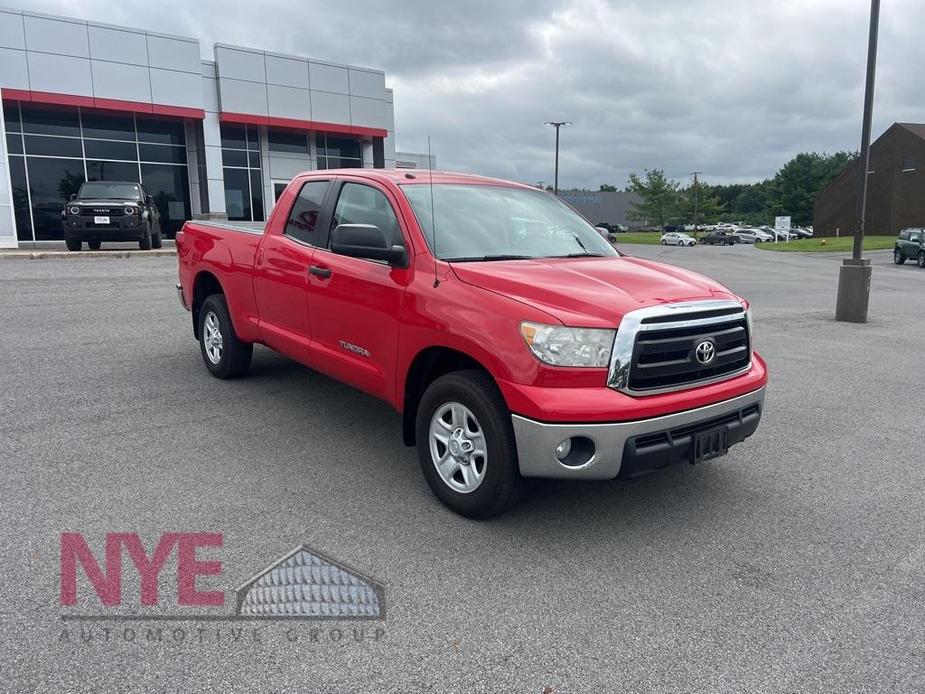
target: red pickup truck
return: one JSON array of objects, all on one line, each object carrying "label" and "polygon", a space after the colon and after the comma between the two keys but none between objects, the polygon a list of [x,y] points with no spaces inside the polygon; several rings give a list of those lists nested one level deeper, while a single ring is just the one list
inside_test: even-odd
[{"label": "red pickup truck", "polygon": [[218,378],[235,378],[247,372],[254,343],[263,344],[303,364],[382,399],[402,413],[404,444],[416,446],[423,475],[436,496],[451,509],[470,517],[489,517],[510,508],[521,494],[524,476],[583,480],[628,479],[676,463],[696,463],[722,455],[756,430],[762,413],[767,376],[764,360],[753,350],[750,305],[718,283],[690,271],[621,254],[575,211],[548,193],[523,185],[471,175],[367,169],[313,171],[295,177],[283,192],[263,229],[245,224],[187,222],[177,237],[180,302],[189,311],[206,368]]}]

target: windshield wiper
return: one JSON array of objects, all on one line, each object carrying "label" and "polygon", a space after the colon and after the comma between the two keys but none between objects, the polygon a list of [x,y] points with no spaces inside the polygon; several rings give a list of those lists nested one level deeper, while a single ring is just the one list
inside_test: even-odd
[{"label": "windshield wiper", "polygon": [[563,255],[547,256],[553,258],[566,258],[589,257],[605,257],[604,254],[588,252],[577,252]]},{"label": "windshield wiper", "polygon": [[443,258],[447,262],[468,262],[491,261],[517,260],[530,259],[534,259],[534,256],[505,254],[499,254],[495,255],[474,256],[464,257]]}]

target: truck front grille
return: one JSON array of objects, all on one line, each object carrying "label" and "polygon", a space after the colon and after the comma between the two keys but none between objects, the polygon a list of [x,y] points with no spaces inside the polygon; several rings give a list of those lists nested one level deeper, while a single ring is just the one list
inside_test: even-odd
[{"label": "truck front grille", "polygon": [[652,307],[628,313],[621,323],[615,342],[608,385],[624,392],[641,395],[686,388],[731,377],[747,370],[750,366],[752,349],[749,322],[743,307],[734,301],[698,301]]},{"label": "truck front grille", "polygon": [[123,207],[81,207],[81,216],[100,216],[121,217],[123,213]]}]

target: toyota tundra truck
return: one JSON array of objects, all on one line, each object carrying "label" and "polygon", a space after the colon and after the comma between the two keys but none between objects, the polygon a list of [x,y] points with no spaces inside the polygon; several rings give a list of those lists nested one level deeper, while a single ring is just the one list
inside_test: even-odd
[{"label": "toyota tundra truck", "polygon": [[472,175],[368,169],[322,170],[296,176],[281,194],[265,226],[189,221],[177,236],[179,301],[190,313],[205,367],[218,379],[236,378],[246,374],[257,343],[387,402],[401,414],[404,444],[415,447],[424,479],[442,503],[464,516],[486,519],[515,505],[528,477],[586,480],[630,479],[678,463],[696,464],[726,454],[729,448],[755,432],[762,414],[767,376],[765,362],[754,350],[750,304],[717,282],[685,269],[621,254],[575,211],[549,193],[519,184]]}]

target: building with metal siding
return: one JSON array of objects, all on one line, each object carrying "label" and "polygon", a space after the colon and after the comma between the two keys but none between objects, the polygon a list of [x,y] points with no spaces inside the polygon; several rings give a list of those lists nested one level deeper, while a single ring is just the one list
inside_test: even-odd
[{"label": "building with metal siding", "polygon": [[[868,235],[892,235],[907,227],[925,227],[925,124],[894,123],[871,145],[865,227]],[[854,161],[816,198],[814,212],[814,236],[853,235],[856,224],[858,173],[859,161]]]},{"label": "building with metal siding", "polygon": [[644,226],[642,222],[630,221],[627,216],[628,209],[631,204],[640,200],[636,193],[619,191],[559,190],[559,197],[574,208],[593,224],[606,223],[615,225],[619,224],[635,228]]},{"label": "building with metal siding", "polygon": [[0,96],[4,102],[0,122],[0,247],[15,247],[21,242],[61,239],[60,209],[83,180],[136,180],[144,183],[157,200],[169,236],[187,219],[201,216],[259,221],[266,218],[282,186],[297,172],[322,168],[395,166],[393,99],[383,71],[223,44],[214,45],[211,60],[202,60],[199,39],[4,8],[0,12]]}]

